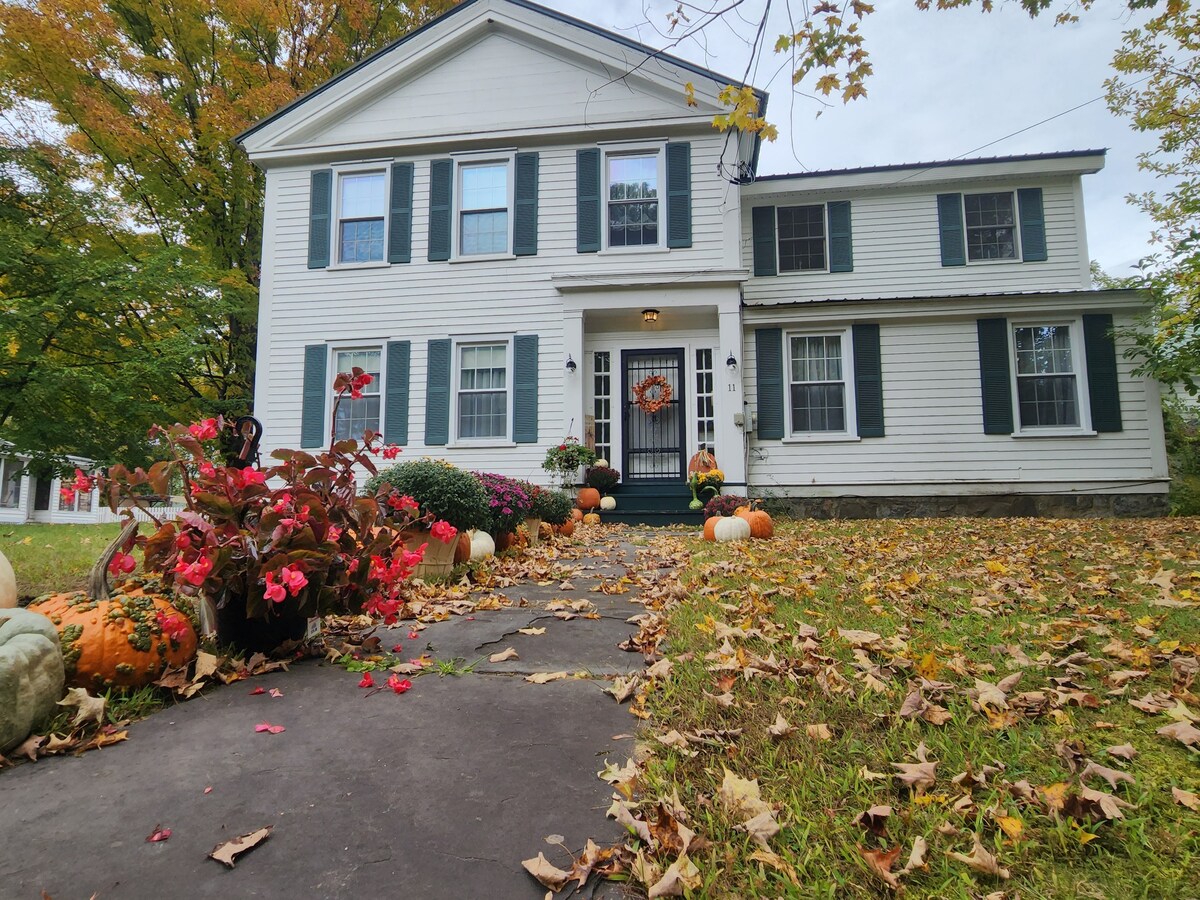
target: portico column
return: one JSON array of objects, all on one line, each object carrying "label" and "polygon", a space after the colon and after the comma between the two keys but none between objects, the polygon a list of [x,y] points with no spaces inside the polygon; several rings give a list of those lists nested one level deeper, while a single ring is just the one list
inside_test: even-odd
[{"label": "portico column", "polygon": [[[563,418],[560,433],[552,436],[554,440],[573,435],[582,441],[584,434],[585,388],[588,367],[584,355],[584,314],[582,310],[564,310],[563,331],[563,359],[559,362],[564,381],[563,404]],[[565,366],[568,358],[576,364],[573,373]]]},{"label": "portico column", "polygon": [[[746,482],[746,448],[744,428],[735,424],[735,418],[744,415],[743,393],[742,330],[740,304],[721,305],[718,312],[720,348],[714,361],[715,377],[716,446],[714,452],[727,483],[742,484]],[[726,361],[732,353],[738,364],[731,370]],[[747,493],[745,488],[730,489],[737,493]]]}]

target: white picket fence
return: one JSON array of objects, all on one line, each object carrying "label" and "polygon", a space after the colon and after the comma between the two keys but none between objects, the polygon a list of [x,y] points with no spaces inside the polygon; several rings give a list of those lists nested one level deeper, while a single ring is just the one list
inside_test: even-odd
[{"label": "white picket fence", "polygon": [[[122,522],[126,517],[126,510],[119,510],[115,513],[106,506],[104,506],[95,511],[95,521],[100,524]],[[161,521],[174,520],[186,507],[182,505],[167,505],[165,506],[151,508],[154,517]],[[151,521],[150,517],[140,509],[133,509],[134,516],[140,521],[146,522]]]}]

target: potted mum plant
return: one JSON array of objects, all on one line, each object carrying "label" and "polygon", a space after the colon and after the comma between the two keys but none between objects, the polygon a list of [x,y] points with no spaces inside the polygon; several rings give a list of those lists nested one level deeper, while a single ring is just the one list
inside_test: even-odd
[{"label": "potted mum plant", "polygon": [[724,474],[719,468],[705,471],[693,471],[687,480],[693,496],[688,508],[695,510],[701,509],[704,505],[704,501],[700,499],[704,493],[712,493],[714,497],[719,495],[724,481]]},{"label": "potted mum plant", "polygon": [[597,459],[594,451],[580,444],[576,437],[566,437],[563,442],[547,451],[542,468],[558,480],[562,489],[569,492],[575,484],[579,470],[582,466],[591,466]]},{"label": "potted mum plant", "polygon": [[[375,497],[357,497],[356,468],[375,471],[372,455],[380,450],[393,459],[400,448],[382,448],[382,437],[368,430],[360,441],[331,439],[328,450],[315,454],[281,448],[271,455],[278,463],[264,470],[219,464],[219,437],[228,425],[219,417],[187,426],[155,427],[151,434],[161,439],[169,457],[145,470],[113,466],[99,484],[112,510],[138,508],[157,528],[152,535],[131,535],[113,564],[127,570],[135,546],[143,551],[145,571],[159,575],[170,589],[199,601],[202,630],[246,652],[270,651],[303,637],[308,620],[320,612],[345,611],[381,616],[390,623],[399,618],[402,585],[422,558],[424,548],[408,551],[397,538],[395,523],[436,525],[431,515],[420,516],[415,509],[393,510],[385,517]],[[163,495],[173,476],[182,480],[185,509],[175,521],[160,521],[145,500],[144,485]],[[357,368],[335,378],[335,408],[345,396],[357,396],[372,377]]]},{"label": "potted mum plant", "polygon": [[620,472],[612,467],[597,465],[589,465],[584,472],[584,481],[587,486],[594,488],[602,494],[608,494],[620,481]]},{"label": "potted mum plant", "polygon": [[498,551],[506,549],[512,544],[514,531],[529,515],[532,507],[532,500],[524,484],[518,480],[492,473],[474,473],[489,495],[488,504],[489,522],[487,528],[488,533],[492,535]]}]

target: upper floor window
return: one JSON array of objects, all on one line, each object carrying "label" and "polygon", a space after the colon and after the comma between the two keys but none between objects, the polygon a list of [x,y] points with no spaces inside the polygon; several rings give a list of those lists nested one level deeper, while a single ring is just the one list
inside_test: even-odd
[{"label": "upper floor window", "polygon": [[[381,352],[379,348],[336,350],[333,355],[333,373],[350,373],[355,366],[372,376],[372,382],[361,389],[362,397],[355,399],[346,394],[338,405],[334,427],[335,440],[361,439],[366,430],[380,432],[380,419],[381,397],[380,390]],[[332,385],[334,379],[330,377],[327,382]]]},{"label": "upper floor window", "polygon": [[507,161],[460,164],[459,254],[465,256],[472,255],[505,254],[509,252],[510,223],[510,167]]},{"label": "upper floor window", "polygon": [[657,246],[660,242],[660,172],[661,152],[651,151],[607,156],[607,214],[609,247]]},{"label": "upper floor window", "polygon": [[965,194],[963,198],[965,212],[966,242],[969,261],[1012,259],[1018,259],[1014,195],[1010,192],[997,193]]},{"label": "upper floor window", "polygon": [[1070,428],[1081,426],[1077,362],[1073,350],[1070,324],[1017,325],[1013,330],[1018,413],[1021,428],[1038,428],[1049,427]]},{"label": "upper floor window", "polygon": [[459,438],[464,440],[503,439],[508,437],[509,400],[508,379],[508,341],[473,344],[461,344],[458,348],[457,413]]},{"label": "upper floor window", "polygon": [[338,262],[347,264],[384,261],[385,254],[386,174],[381,172],[366,172],[344,173],[338,177],[338,219],[336,233],[338,237]]},{"label": "upper floor window", "polygon": [[795,207],[781,207],[777,209],[778,221],[779,267],[780,272],[813,271],[822,271],[826,269],[826,249],[825,208],[823,204]]}]

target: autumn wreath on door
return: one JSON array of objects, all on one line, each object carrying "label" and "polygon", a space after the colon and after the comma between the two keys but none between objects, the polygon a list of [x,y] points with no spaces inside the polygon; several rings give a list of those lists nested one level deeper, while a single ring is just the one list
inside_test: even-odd
[{"label": "autumn wreath on door", "polygon": [[662,375],[650,375],[633,387],[635,404],[647,415],[654,415],[661,411],[672,400],[672,388],[666,377]]}]

